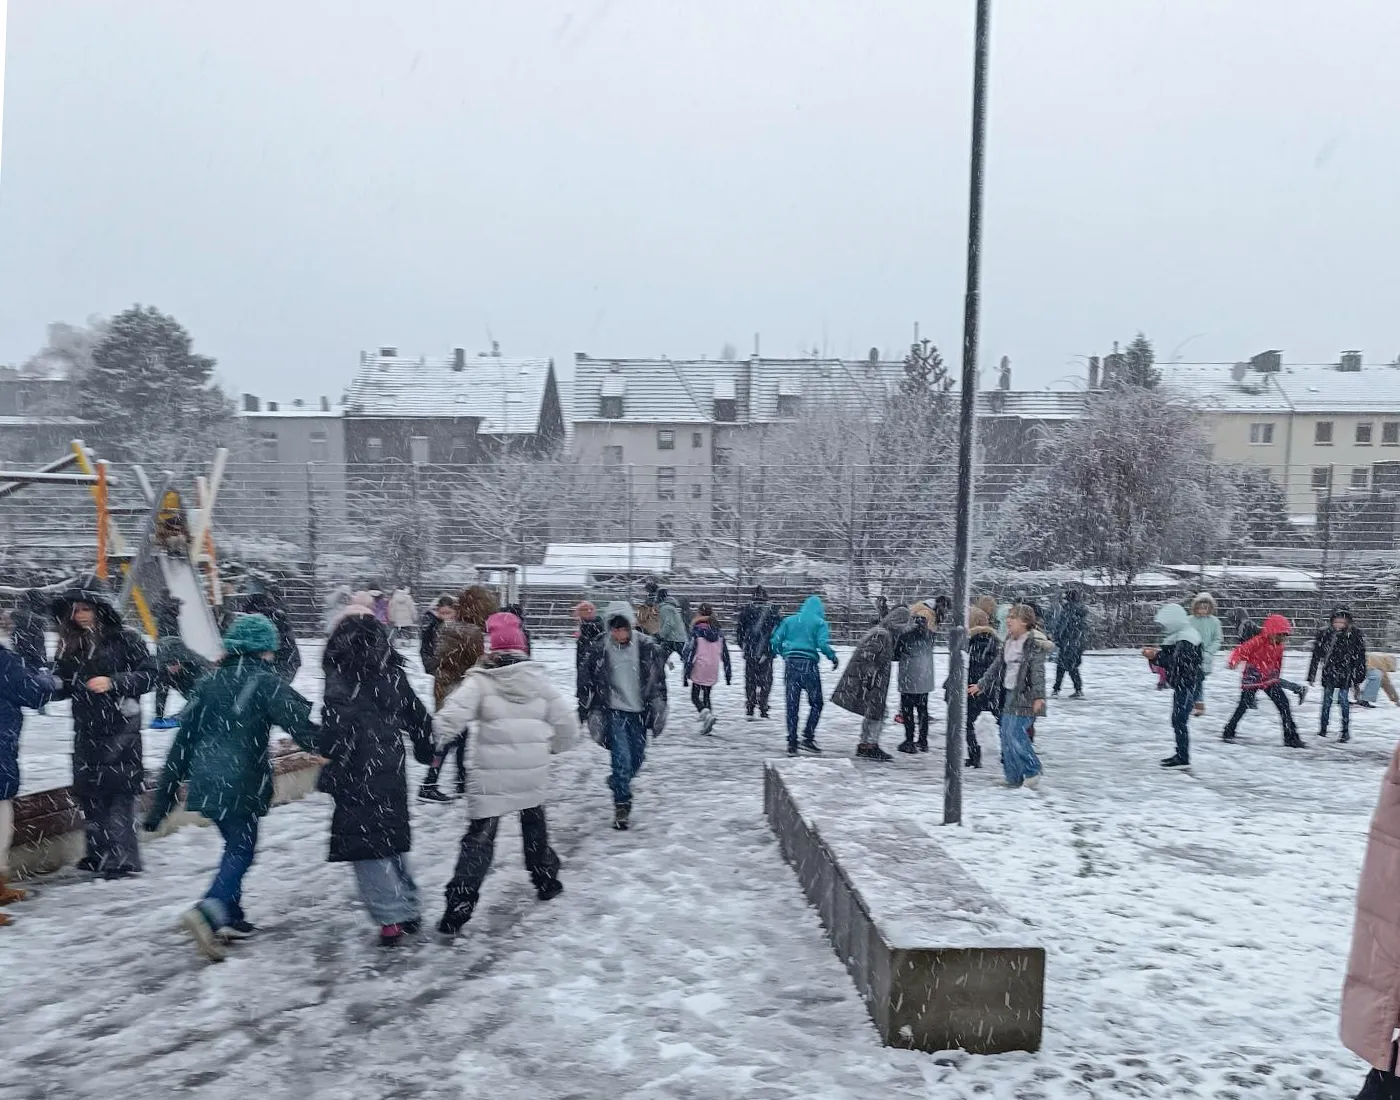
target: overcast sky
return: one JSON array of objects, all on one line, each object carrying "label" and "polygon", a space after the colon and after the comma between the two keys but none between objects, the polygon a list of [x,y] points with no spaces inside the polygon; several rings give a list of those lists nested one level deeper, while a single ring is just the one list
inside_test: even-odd
[{"label": "overcast sky", "polygon": [[[526,2],[289,0],[11,0],[0,178],[0,362],[20,362],[42,343],[45,325],[149,302],[178,316],[230,386],[280,398],[341,392],[363,349],[387,342],[412,355],[484,350],[494,336],[507,354],[716,356],[726,341],[768,354],[897,352],[918,321],[955,361],[961,337],[973,0],[530,0]],[[1400,161],[1400,5],[1390,0],[999,0],[994,9],[984,289],[984,367],[1010,354],[1019,387],[1083,373],[1080,359],[1144,328],[1164,359],[1233,360],[1273,346],[1295,361],[1329,361],[1353,346],[1378,363],[1400,354],[1397,313]]]}]

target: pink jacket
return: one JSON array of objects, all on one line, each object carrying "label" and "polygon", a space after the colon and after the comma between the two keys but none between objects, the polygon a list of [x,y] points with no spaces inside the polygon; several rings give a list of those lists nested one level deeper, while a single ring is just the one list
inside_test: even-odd
[{"label": "pink jacket", "polygon": [[1400,1023],[1400,745],[1396,748],[1382,784],[1381,796],[1372,823],[1357,896],[1355,924],[1341,1007],[1341,1038],[1345,1046],[1376,1068],[1389,1071],[1392,1058],[1392,1035]]}]

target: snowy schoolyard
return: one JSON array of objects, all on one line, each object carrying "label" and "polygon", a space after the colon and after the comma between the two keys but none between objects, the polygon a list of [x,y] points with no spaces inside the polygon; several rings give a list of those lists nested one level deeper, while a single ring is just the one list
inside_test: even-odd
[{"label": "snowy schoolyard", "polygon": [[[1337,1011],[1365,831],[1400,720],[1396,707],[1355,712],[1353,744],[1317,741],[1315,699],[1298,716],[1309,750],[1285,750],[1269,703],[1245,720],[1236,746],[1218,740],[1236,688],[1222,671],[1208,684],[1209,715],[1194,722],[1193,770],[1168,774],[1156,762],[1172,750],[1167,701],[1136,655],[1094,655],[1085,660],[1087,700],[1053,701],[1036,734],[1047,772],[1039,792],[1001,789],[990,718],[981,724],[988,768],[968,775],[965,828],[940,828],[942,751],[865,767],[885,799],[849,809],[876,829],[888,811],[911,814],[1047,947],[1045,1042],[1038,1055],[938,1056],[885,1049],[762,817],[762,763],[784,749],[782,721],[745,722],[736,653],[736,686],[715,689],[719,728],[703,739],[673,671],[671,723],[637,782],[633,832],[611,831],[606,755],[588,741],[557,761],[549,813],[567,892],[538,904],[520,864],[518,827],[505,824],[478,914],[452,946],[428,938],[395,953],[379,950],[347,867],[324,862],[331,804],[320,794],[270,813],[244,901],[263,933],[218,967],[199,961],[174,922],[205,888],[220,849],[215,830],[194,827],[145,844],[146,873],[135,881],[93,882],[69,871],[42,881],[0,936],[5,1018],[0,1026],[0,1097],[669,1097],[1062,1100],[1081,1097],[1341,1100],[1355,1094],[1364,1069],[1336,1040]],[[464,822],[460,806],[414,806],[414,867],[434,922]],[[26,791],[67,781],[66,706],[27,723],[22,754]],[[818,738],[843,771],[858,735],[859,719],[828,706]],[[572,646],[540,644],[539,655],[572,690]],[[317,694],[319,652],[309,645],[299,688]],[[157,764],[169,735],[152,735],[147,758]]]}]

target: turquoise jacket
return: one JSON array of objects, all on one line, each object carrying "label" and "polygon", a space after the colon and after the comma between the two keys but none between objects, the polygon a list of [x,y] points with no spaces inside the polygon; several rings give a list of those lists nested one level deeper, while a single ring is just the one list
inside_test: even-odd
[{"label": "turquoise jacket", "polygon": [[1210,676],[1215,657],[1222,647],[1223,639],[1222,625],[1216,616],[1199,616],[1191,615],[1189,624],[1194,627],[1201,640],[1202,648],[1203,676]]},{"label": "turquoise jacket", "polygon": [[809,596],[797,613],[783,619],[773,634],[770,645],[773,653],[784,658],[793,657],[806,657],[814,659],[823,654],[834,662],[837,658],[830,644],[830,632],[821,598],[815,594]]}]

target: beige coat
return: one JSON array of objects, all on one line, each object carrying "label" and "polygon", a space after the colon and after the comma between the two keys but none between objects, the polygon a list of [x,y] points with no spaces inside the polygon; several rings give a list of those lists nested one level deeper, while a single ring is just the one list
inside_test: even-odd
[{"label": "beige coat", "polygon": [[[1394,656],[1384,653],[1368,652],[1367,657],[1367,670],[1378,670],[1381,674],[1381,688],[1393,704],[1400,705],[1400,696],[1390,678],[1391,674],[1395,674],[1397,665]],[[1360,685],[1358,685],[1355,694],[1359,695]]]},{"label": "beige coat", "polygon": [[1400,1023],[1400,746],[1396,748],[1383,781],[1379,802],[1372,822],[1357,895],[1355,924],[1341,1007],[1341,1038],[1345,1046],[1376,1068],[1390,1070],[1392,1055],[1392,1035]]}]

